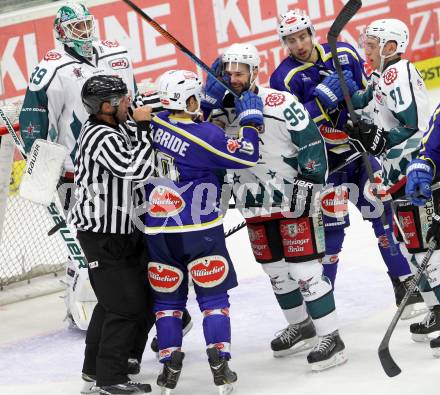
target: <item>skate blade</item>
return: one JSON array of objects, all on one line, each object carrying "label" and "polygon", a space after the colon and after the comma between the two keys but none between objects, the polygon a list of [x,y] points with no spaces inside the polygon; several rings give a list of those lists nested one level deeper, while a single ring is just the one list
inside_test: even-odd
[{"label": "skate blade", "polygon": [[333,357],[328,360],[317,362],[311,364],[311,368],[313,372],[319,372],[342,364],[346,362],[347,360],[344,350],[342,350],[334,355]]},{"label": "skate blade", "polygon": [[173,390],[168,388],[162,387],[161,389],[161,393],[159,394],[164,395],[171,395]]},{"label": "skate blade", "polygon": [[436,347],[438,348],[432,348],[432,353],[435,358],[440,358],[440,348]]},{"label": "skate blade", "polygon": [[93,384],[94,383],[87,382],[85,383],[84,383],[83,387],[80,392],[82,394],[89,394],[98,393],[100,392],[100,388]]},{"label": "skate blade", "polygon": [[431,339],[428,334],[412,334],[411,337],[414,342],[421,342],[425,343],[430,341]]},{"label": "skate blade", "polygon": [[183,328],[182,333],[184,337],[191,329],[192,329],[193,325],[192,319],[187,325],[187,326]]},{"label": "skate blade", "polygon": [[417,304],[410,305],[405,307],[400,318],[402,320],[406,320],[414,318],[421,315],[425,315],[428,311],[428,309],[426,305],[421,303],[417,303]]},{"label": "skate blade", "polygon": [[225,384],[217,387],[220,395],[227,395],[233,392],[233,385],[231,384]]},{"label": "skate blade", "polygon": [[273,351],[273,356],[276,358],[281,358],[290,355],[296,354],[314,347],[317,341],[317,337],[315,337],[310,339],[306,339],[297,343],[290,348],[285,350]]}]

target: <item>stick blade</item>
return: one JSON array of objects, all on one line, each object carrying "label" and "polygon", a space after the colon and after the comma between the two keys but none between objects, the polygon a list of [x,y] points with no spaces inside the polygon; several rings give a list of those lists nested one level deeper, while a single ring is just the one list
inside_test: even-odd
[{"label": "stick blade", "polygon": [[400,374],[401,370],[392,357],[390,353],[388,345],[384,345],[381,343],[378,350],[379,359],[384,370],[386,374],[390,377],[394,377]]},{"label": "stick blade", "polygon": [[336,18],[329,30],[328,35],[329,36],[337,37],[347,23],[356,13],[362,6],[362,0],[349,0],[347,4],[343,8]]}]

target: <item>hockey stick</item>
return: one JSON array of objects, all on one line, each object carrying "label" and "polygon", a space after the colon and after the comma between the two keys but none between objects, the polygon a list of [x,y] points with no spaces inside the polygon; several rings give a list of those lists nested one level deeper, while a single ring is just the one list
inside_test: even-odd
[{"label": "hockey stick", "polygon": [[390,339],[400,317],[410,296],[420,281],[424,271],[425,271],[435,249],[437,244],[436,240],[431,239],[428,246],[428,250],[423,259],[422,262],[418,268],[415,276],[412,282],[408,288],[404,297],[391,322],[388,327],[386,332],[378,348],[378,353],[381,364],[385,372],[389,377],[393,377],[401,373],[401,370],[392,357],[390,353],[389,346]]},{"label": "hockey stick", "polygon": [[[333,58],[334,64],[344,96],[345,102],[350,115],[350,118],[355,126],[358,122],[358,117],[354,109],[348,87],[344,78],[341,65],[338,57],[337,48],[337,39],[339,35],[344,27],[362,6],[362,0],[349,0],[338,15],[329,30],[327,37]],[[381,222],[388,239],[390,240],[391,255],[397,255],[397,250],[391,241],[392,241],[392,233],[385,214],[383,210],[380,216]],[[369,181],[371,185],[375,185],[374,173],[366,152],[362,152],[361,155],[365,167],[367,171]],[[372,187],[372,192],[378,202],[381,202],[376,189]]]},{"label": "hockey stick", "polygon": [[217,76],[213,69],[206,64],[194,54],[179,41],[170,33],[163,28],[152,18],[148,15],[140,8],[130,0],[122,0],[137,13],[151,26],[165,38],[169,40],[176,48],[183,52],[186,56],[209,74],[215,78],[216,78],[219,83],[235,97],[238,98],[239,96],[225,81]]}]

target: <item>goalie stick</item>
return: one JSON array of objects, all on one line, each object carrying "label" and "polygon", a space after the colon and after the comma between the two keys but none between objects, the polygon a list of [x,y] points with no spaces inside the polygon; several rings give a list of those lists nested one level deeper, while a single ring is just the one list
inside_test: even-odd
[{"label": "goalie stick", "polygon": [[185,54],[191,60],[213,77],[217,79],[217,81],[235,97],[238,98],[239,96],[225,81],[217,76],[213,69],[206,64],[187,48],[170,33],[163,28],[152,18],[148,15],[140,8],[130,0],[122,0],[138,14],[151,26],[165,38],[170,41],[173,45]]},{"label": "goalie stick", "polygon": [[[73,259],[78,262],[78,268],[87,268],[87,261],[83,252],[79,244],[73,236],[67,226],[65,221],[62,217],[62,210],[57,209],[55,202],[52,202],[47,208],[49,215],[55,223],[55,227],[57,231],[60,231],[62,238],[70,255],[73,255]],[[3,120],[8,132],[12,137],[17,148],[23,157],[26,161],[27,157],[25,150],[24,145],[21,139],[18,135],[9,119],[0,107],[0,118]],[[74,245],[71,244],[73,240]]]}]

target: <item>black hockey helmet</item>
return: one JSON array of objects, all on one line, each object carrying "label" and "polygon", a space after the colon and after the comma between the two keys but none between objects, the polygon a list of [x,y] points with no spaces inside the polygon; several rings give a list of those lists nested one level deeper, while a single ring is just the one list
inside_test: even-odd
[{"label": "black hockey helmet", "polygon": [[114,107],[118,106],[120,99],[128,93],[126,85],[120,77],[107,75],[97,75],[88,79],[83,86],[81,93],[82,101],[86,109],[89,114],[96,114],[100,113],[102,102],[109,102]]}]

